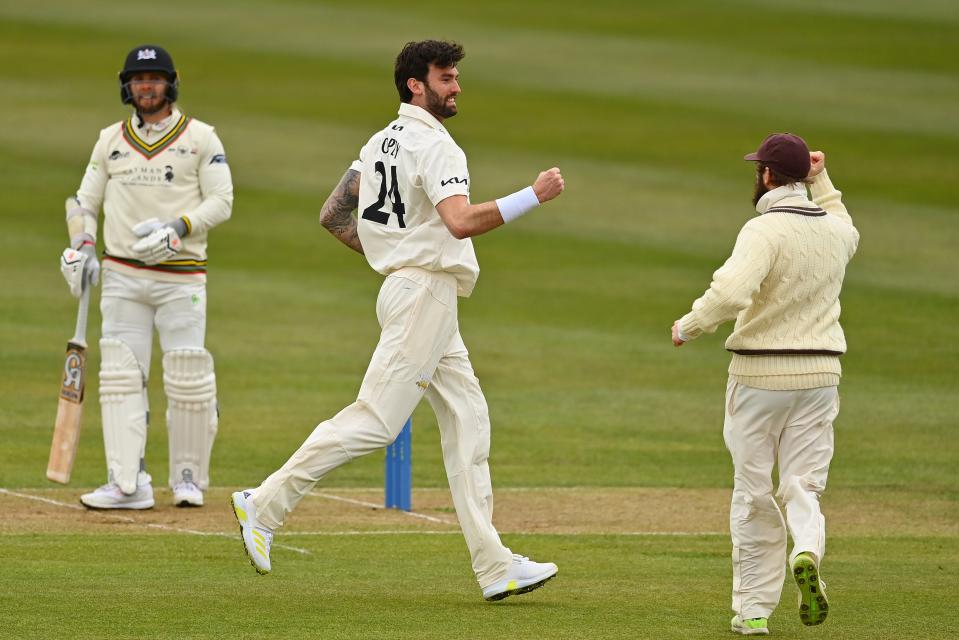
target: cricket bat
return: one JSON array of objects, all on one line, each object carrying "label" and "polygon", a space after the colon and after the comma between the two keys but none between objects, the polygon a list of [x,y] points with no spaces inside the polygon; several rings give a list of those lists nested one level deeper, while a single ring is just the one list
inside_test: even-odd
[{"label": "cricket bat", "polygon": [[79,302],[75,333],[67,346],[53,437],[46,476],[49,480],[64,484],[69,483],[80,434],[86,375],[86,331],[90,291],[89,285],[84,289]]}]

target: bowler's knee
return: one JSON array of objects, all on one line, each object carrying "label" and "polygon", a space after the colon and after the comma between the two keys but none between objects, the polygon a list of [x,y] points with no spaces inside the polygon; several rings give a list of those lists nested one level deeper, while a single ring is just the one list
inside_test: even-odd
[{"label": "bowler's knee", "polygon": [[778,506],[771,492],[752,492],[738,489],[733,492],[731,511],[731,517],[743,520],[748,520],[760,515],[769,514],[778,512]]},{"label": "bowler's knee", "polygon": [[321,424],[314,433],[318,437],[325,435],[337,441],[352,459],[385,447],[394,441],[402,428],[402,424],[395,428],[391,425],[391,421],[386,420],[374,406],[364,401],[357,401],[344,409],[331,419]]},{"label": "bowler's knee", "polygon": [[792,475],[782,479],[779,493],[782,497],[783,501],[787,503],[800,497],[811,495],[818,499],[825,489],[824,483],[822,482],[812,474],[806,474],[802,475]]}]

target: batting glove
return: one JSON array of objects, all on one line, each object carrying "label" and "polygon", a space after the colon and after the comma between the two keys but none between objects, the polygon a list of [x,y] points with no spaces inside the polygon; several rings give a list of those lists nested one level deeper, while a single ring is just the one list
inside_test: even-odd
[{"label": "batting glove", "polygon": [[68,285],[71,294],[78,299],[85,287],[98,284],[100,267],[96,254],[95,247],[91,244],[83,244],[79,250],[71,248],[65,249],[60,258],[60,265],[61,271]]},{"label": "batting glove", "polygon": [[153,232],[167,225],[161,222],[156,218],[150,218],[137,224],[132,229],[135,235],[141,238],[148,236]]},{"label": "batting glove", "polygon": [[178,233],[173,227],[159,222],[155,219],[150,219],[135,226],[132,231],[142,238],[134,244],[132,248],[136,258],[147,265],[154,265],[171,259],[182,249],[182,242]]}]

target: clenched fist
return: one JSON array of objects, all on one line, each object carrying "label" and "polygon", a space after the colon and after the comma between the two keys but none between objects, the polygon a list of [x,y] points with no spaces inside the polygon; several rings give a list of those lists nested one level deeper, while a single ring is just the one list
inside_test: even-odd
[{"label": "clenched fist", "polygon": [[565,187],[564,181],[559,168],[555,167],[540,173],[533,185],[533,189],[536,196],[540,203],[543,203],[553,199],[562,193]]},{"label": "clenched fist", "polygon": [[807,177],[812,178],[822,172],[825,167],[825,154],[821,151],[812,151],[810,154],[810,164],[811,162],[810,170]]},{"label": "clenched fist", "polygon": [[676,320],[673,324],[671,329],[671,333],[672,341],[675,347],[681,347],[685,342],[681,336],[681,333],[679,325],[679,320]]}]

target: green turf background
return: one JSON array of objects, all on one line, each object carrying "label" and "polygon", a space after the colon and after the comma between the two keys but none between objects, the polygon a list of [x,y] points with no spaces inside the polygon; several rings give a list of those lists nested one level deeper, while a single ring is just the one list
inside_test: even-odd
[{"label": "green turf background", "polygon": [[[170,49],[182,74],[181,107],[216,127],[226,147],[237,190],[232,220],[210,235],[208,347],[215,354],[222,416],[212,479],[220,486],[254,485],[284,461],[318,422],[352,401],[378,333],[372,308],[380,278],[317,225],[318,208],[368,136],[395,113],[392,58],[406,40],[448,36],[466,44],[459,115],[447,124],[469,156],[475,202],[520,189],[549,165],[563,168],[568,190],[558,201],[474,242],[483,271],[475,294],[460,306],[461,328],[490,404],[493,428],[492,466],[495,486],[730,486],[730,465],[720,436],[727,355],[721,347],[731,325],[678,351],[669,342],[669,327],[703,291],[747,218],[753,168],[739,159],[771,131],[793,130],[827,153],[829,171],[863,237],[847,273],[842,320],[849,342],[831,483],[880,497],[886,487],[959,500],[957,417],[959,413],[959,223],[954,193],[959,155],[959,12],[951,1],[855,1],[483,2],[466,7],[427,2],[173,1],[156,6],[100,0],[27,2],[0,0],[0,214],[0,488],[42,488],[63,349],[77,308],[58,274],[57,257],[66,241],[61,202],[76,189],[98,130],[125,116],[114,77],[128,49],[149,40]],[[538,620],[553,620],[557,637],[591,637],[589,620],[604,615],[610,627],[592,637],[663,636],[677,620],[709,638],[726,624],[726,541],[709,539],[707,556],[655,563],[656,596],[642,585],[649,555],[680,553],[684,540],[620,541],[573,538],[542,542],[594,555],[596,566],[565,592],[555,590],[549,615],[503,620],[473,611],[472,591],[418,602],[422,637],[452,637],[463,632],[458,614],[484,617],[475,635],[538,634]],[[860,608],[838,617],[827,637],[917,637],[916,617],[941,620],[922,635],[953,637],[959,624],[936,603],[956,597],[957,540],[840,541],[833,549]],[[214,586],[235,580],[218,541],[168,575],[143,570],[144,554],[178,553],[184,540],[138,542],[118,538],[119,583],[95,560],[77,590],[140,588],[151,602],[173,589],[174,573],[199,582],[205,615],[237,615],[240,604]],[[51,549],[73,548],[65,557],[102,554],[103,539],[12,538],[0,553],[17,555],[17,577],[4,573],[3,603],[22,609],[24,630],[45,618],[43,600],[30,594],[75,574],[47,559]],[[302,619],[270,608],[282,637],[295,637],[314,621],[374,607],[369,637],[385,637],[390,613],[407,607],[402,596],[384,604],[375,591],[408,588],[397,581],[376,587],[366,603],[351,602],[338,572],[283,577],[285,586],[312,589],[314,612]],[[445,484],[434,419],[425,404],[414,416],[415,486]],[[73,485],[93,487],[104,477],[94,374]],[[382,482],[382,458],[373,456],[336,471],[326,486],[376,486]],[[455,579],[420,568],[412,558],[435,541],[402,540],[403,572],[428,582]],[[166,473],[166,435],[156,419],[147,461],[161,485]],[[378,540],[351,541],[357,573],[370,571]],[[150,389],[155,417],[164,411],[159,359],[154,359]],[[879,585],[910,584],[909,606],[879,590]],[[216,635],[212,616],[176,637]],[[162,611],[143,637],[164,637]],[[877,563],[875,554],[902,554],[903,562]],[[460,541],[447,540],[438,552],[458,555]],[[96,344],[99,313],[92,313],[89,341]],[[132,615],[118,597],[116,616]],[[290,604],[283,593],[262,596]]]}]

